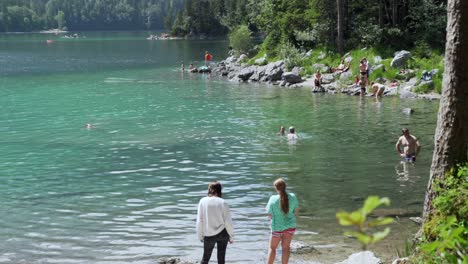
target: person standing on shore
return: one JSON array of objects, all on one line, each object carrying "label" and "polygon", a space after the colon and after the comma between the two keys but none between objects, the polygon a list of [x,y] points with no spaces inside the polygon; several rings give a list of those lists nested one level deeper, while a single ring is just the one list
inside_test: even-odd
[{"label": "person standing on shore", "polygon": [[209,67],[211,59],[212,59],[212,55],[207,51],[205,53],[205,66],[208,67]]},{"label": "person standing on shore", "polygon": [[286,183],[281,177],[274,182],[274,187],[278,194],[271,196],[266,207],[269,217],[271,220],[271,234],[268,257],[268,264],[273,264],[276,256],[276,249],[281,241],[282,251],[282,264],[288,264],[290,253],[290,245],[294,234],[296,230],[298,211],[299,213],[298,201],[296,197],[293,193],[286,192]]},{"label": "person standing on shore", "polygon": [[228,204],[222,197],[222,186],[220,182],[215,181],[208,184],[208,196],[201,199],[198,206],[197,221],[196,228],[198,237],[204,246],[204,251],[201,264],[208,264],[215,245],[217,245],[217,256],[218,264],[225,264],[225,256],[228,242],[232,244],[234,233],[231,216]]},{"label": "person standing on shore", "polygon": [[[395,146],[396,149],[400,156],[403,160],[411,162],[415,162],[416,160],[416,156],[419,154],[421,147],[418,140],[415,136],[411,135],[407,127],[402,129],[402,134],[403,134],[398,140]],[[401,149],[401,146],[403,146],[403,149]]]}]

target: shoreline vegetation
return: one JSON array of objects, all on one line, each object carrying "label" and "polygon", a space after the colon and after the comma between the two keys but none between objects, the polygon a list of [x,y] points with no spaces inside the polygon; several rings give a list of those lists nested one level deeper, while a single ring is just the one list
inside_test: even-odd
[{"label": "shoreline vegetation", "polygon": [[[431,50],[427,47],[421,47],[411,52],[403,50],[395,52],[393,56],[388,56],[392,53],[387,50],[380,52],[374,48],[354,50],[348,52],[342,56],[335,52],[321,48],[301,52],[294,47],[289,46],[285,56],[279,56],[270,58],[266,52],[262,50],[254,56],[248,57],[245,53],[231,52],[231,56],[215,65],[212,70],[215,73],[227,77],[230,81],[241,82],[263,82],[288,88],[296,88],[305,87],[310,88],[315,93],[342,93],[350,95],[360,95],[360,86],[355,79],[360,79],[359,68],[359,61],[363,58],[367,58],[371,65],[366,92],[367,96],[372,95],[371,82],[382,84],[385,88],[383,96],[399,96],[403,98],[423,98],[433,100],[440,99],[443,71],[443,56]],[[314,83],[314,74],[320,70],[322,80],[319,88]],[[343,62],[348,66],[346,71],[333,70]]]}]

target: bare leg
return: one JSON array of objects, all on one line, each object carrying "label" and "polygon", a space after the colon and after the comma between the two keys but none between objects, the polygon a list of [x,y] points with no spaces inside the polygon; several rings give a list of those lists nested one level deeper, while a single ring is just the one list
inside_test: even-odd
[{"label": "bare leg", "polygon": [[282,264],[288,264],[290,253],[290,245],[294,234],[284,233],[282,239]]},{"label": "bare leg", "polygon": [[273,264],[275,259],[276,253],[276,249],[279,244],[280,240],[281,242],[281,237],[274,237],[272,236],[270,241],[270,245],[268,257],[268,264]]}]

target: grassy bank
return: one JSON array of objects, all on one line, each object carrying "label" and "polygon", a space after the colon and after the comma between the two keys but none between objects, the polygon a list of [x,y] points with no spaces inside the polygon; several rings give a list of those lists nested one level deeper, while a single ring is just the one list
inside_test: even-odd
[{"label": "grassy bank", "polygon": [[[249,64],[255,64],[255,60],[261,58],[265,58],[264,64],[280,60],[284,60],[288,68],[299,66],[305,68],[301,75],[311,77],[317,69],[312,65],[317,64],[322,64],[330,68],[338,66],[342,58],[351,57],[350,69],[354,76],[359,72],[359,59],[366,57],[372,66],[381,64],[384,66],[371,72],[369,80],[373,82],[382,78],[388,81],[397,80],[400,82],[407,80],[407,77],[400,74],[400,68],[392,68],[390,65],[394,55],[394,51],[386,49],[373,48],[359,49],[349,51],[343,56],[333,51],[323,48],[317,48],[309,52],[309,56],[304,56],[305,52],[301,52],[292,45],[286,44],[272,51],[267,50],[265,42],[261,47],[259,52],[248,61]],[[426,85],[419,86],[414,92],[422,94],[432,92],[441,93],[443,70],[444,72],[443,56],[440,52],[432,50],[425,44],[417,45],[415,49],[411,50],[412,58],[408,60],[405,69],[409,69],[414,71],[414,75],[419,81],[424,71],[428,72],[437,68],[437,73],[432,77],[433,87]]]}]

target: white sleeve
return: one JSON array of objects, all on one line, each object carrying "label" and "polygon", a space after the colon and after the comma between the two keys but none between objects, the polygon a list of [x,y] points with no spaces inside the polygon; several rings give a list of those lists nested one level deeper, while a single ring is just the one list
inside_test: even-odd
[{"label": "white sleeve", "polygon": [[233,226],[232,221],[230,210],[228,205],[225,201],[224,203],[223,210],[223,215],[225,227],[229,235],[231,240],[233,239],[234,235],[234,230]]},{"label": "white sleeve", "polygon": [[204,232],[203,215],[203,207],[201,201],[199,202],[198,208],[196,224],[196,228],[198,239],[201,241],[203,241],[204,237]]}]

